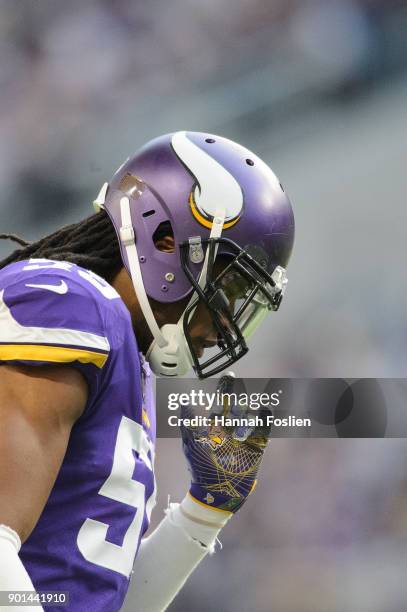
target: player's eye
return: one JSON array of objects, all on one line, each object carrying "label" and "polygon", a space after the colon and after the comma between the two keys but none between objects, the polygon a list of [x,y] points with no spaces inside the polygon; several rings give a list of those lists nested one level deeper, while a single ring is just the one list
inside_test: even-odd
[{"label": "player's eye", "polygon": [[234,271],[230,271],[223,275],[220,282],[222,288],[229,300],[234,302],[238,300],[244,299],[250,292],[253,286],[253,283],[251,283],[239,273]]}]

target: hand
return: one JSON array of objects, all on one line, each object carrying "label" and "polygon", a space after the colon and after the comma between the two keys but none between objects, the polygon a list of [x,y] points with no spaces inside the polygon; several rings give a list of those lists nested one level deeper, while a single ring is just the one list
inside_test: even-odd
[{"label": "hand", "polygon": [[[188,462],[192,478],[190,493],[195,500],[211,508],[234,513],[239,510],[255,487],[257,475],[264,452],[268,442],[269,431],[267,427],[250,427],[243,424],[230,426],[215,425],[215,414],[212,410],[209,427],[189,427],[181,426],[184,453]],[[225,402],[221,413],[227,417],[245,416],[247,409]],[[221,377],[217,390],[221,393],[233,393],[234,377],[229,374]],[[182,410],[181,417],[192,417],[192,409],[187,407]],[[270,411],[255,411],[260,417],[265,417]],[[252,412],[251,419],[255,416]]]}]

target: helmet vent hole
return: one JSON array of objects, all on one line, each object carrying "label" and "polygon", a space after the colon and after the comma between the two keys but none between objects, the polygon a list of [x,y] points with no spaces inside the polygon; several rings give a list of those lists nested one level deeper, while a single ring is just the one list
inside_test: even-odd
[{"label": "helmet vent hole", "polygon": [[282,182],[279,183],[282,191],[285,192],[283,185],[280,183]]},{"label": "helmet vent hole", "polygon": [[254,166],[254,162],[253,160],[248,158],[247,160],[246,158],[246,161],[247,165],[252,166]]},{"label": "helmet vent hole", "polygon": [[155,214],[155,210],[150,210],[145,212],[141,215],[145,218],[150,216],[154,214]]},{"label": "helmet vent hole", "polygon": [[210,144],[211,144],[215,143],[215,139],[211,138],[206,138],[205,141],[206,142]]}]

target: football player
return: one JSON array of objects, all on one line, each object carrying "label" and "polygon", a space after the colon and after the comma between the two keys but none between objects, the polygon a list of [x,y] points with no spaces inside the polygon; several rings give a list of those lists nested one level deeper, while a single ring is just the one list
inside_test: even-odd
[{"label": "football player", "polygon": [[[0,591],[69,592],[69,610],[115,611],[121,608],[133,573],[130,589],[137,607],[142,612],[165,610],[200,560],[212,550],[220,529],[243,504],[253,487],[265,443],[257,437],[228,440],[226,435],[215,446],[183,432],[184,448],[192,475],[191,490],[180,504],[171,504],[158,528],[143,540],[155,501],[154,455],[155,415],[151,371],[158,376],[182,376],[192,368],[200,379],[222,372],[247,353],[250,336],[269,312],[279,308],[287,280],[285,270],[293,246],[294,222],[290,202],[272,170],[252,152],[223,137],[193,132],[177,132],[151,141],[119,168],[110,182],[104,184],[94,204],[97,214],[28,245],[20,239],[21,247],[0,264]],[[242,478],[226,465],[238,465],[234,458],[244,447],[249,450],[251,470]],[[52,609],[68,609],[54,601]],[[211,478],[206,478],[209,461]],[[205,462],[199,460],[204,448]]]}]

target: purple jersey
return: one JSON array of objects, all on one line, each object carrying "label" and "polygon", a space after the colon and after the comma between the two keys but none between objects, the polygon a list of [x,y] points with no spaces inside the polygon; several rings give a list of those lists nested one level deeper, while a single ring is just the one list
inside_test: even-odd
[{"label": "purple jersey", "polygon": [[155,498],[154,460],[155,418],[151,371],[138,351],[129,312],[115,290],[98,276],[73,264],[36,259],[12,264],[0,271],[0,363],[20,363],[33,365],[68,364],[81,372],[88,382],[89,394],[85,410],[73,427],[65,457],[53,489],[35,529],[22,547],[20,555],[37,591],[69,591],[69,606],[52,606],[52,610],[84,610],[113,612],[120,609],[126,594],[135,556],[142,536],[147,529]]}]

